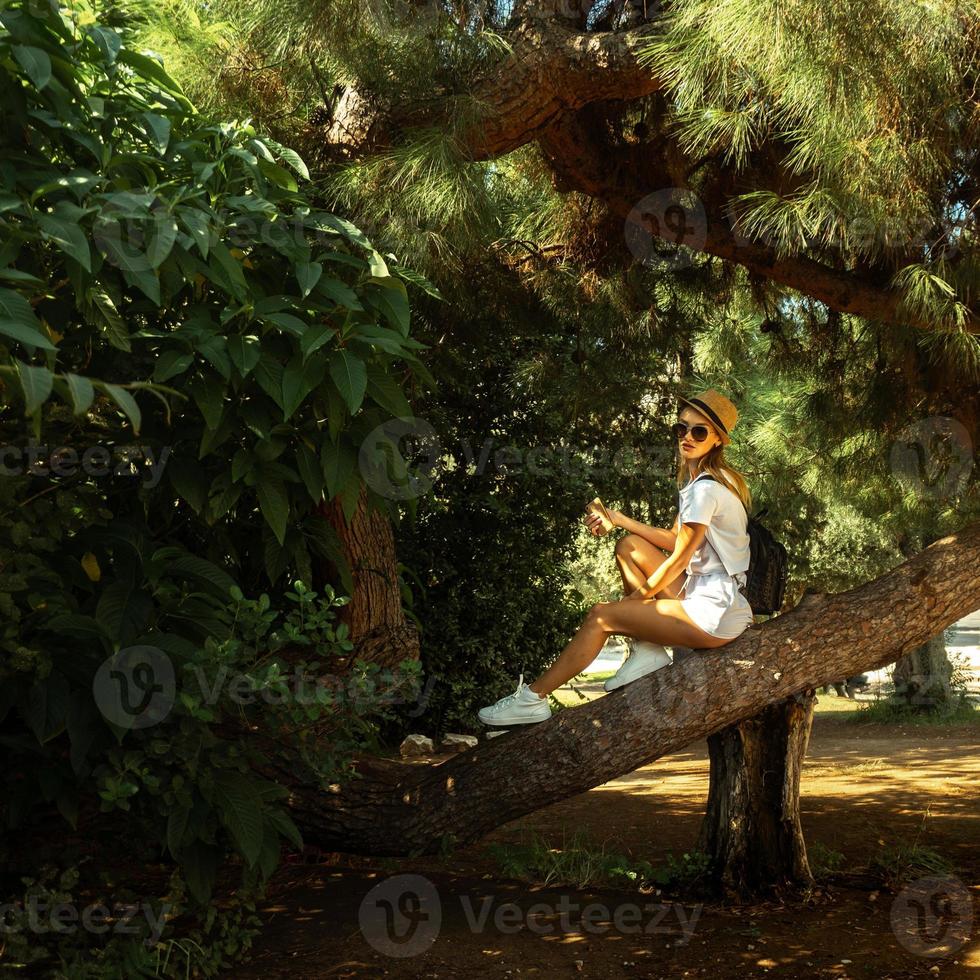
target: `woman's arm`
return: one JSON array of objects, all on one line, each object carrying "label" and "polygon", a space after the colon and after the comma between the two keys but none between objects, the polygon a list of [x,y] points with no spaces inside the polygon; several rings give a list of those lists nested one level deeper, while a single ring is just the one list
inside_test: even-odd
[{"label": "woman's arm", "polygon": [[682,574],[694,552],[699,548],[706,534],[707,524],[699,523],[685,523],[679,527],[676,539],[676,546],[671,554],[648,578],[644,587],[639,588],[624,598],[631,599],[641,599],[653,597]]},{"label": "woman's arm", "polygon": [[610,517],[615,525],[620,527],[643,538],[662,550],[669,551],[673,550],[676,544],[677,520],[676,518],[672,530],[668,530],[647,525],[628,517],[617,510],[607,508]]}]

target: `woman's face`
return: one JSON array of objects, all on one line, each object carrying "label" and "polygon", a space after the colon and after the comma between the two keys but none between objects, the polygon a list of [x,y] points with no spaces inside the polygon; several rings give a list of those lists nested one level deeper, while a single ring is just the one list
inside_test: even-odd
[{"label": "woman's face", "polygon": [[721,445],[722,441],[715,427],[704,415],[689,407],[685,407],[678,415],[678,420],[690,426],[703,425],[708,429],[708,436],[701,442],[696,442],[690,431],[680,439],[678,446],[682,459],[691,462],[698,460],[717,445]]}]

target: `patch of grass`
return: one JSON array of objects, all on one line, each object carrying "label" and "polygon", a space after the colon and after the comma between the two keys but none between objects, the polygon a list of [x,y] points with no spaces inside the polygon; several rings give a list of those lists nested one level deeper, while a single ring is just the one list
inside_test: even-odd
[{"label": "patch of grass", "polygon": [[645,890],[653,884],[663,887],[685,887],[702,878],[708,868],[709,856],[699,851],[685,852],[679,860],[668,852],[665,867],[655,867],[645,860],[638,860],[624,854],[607,852],[605,844],[597,845],[581,830],[575,832],[569,841],[564,838],[560,847],[553,846],[533,829],[529,841],[516,844],[491,843],[486,850],[497,863],[501,874],[544,885],[567,884],[580,888],[592,885],[615,887],[630,886]]},{"label": "patch of grass", "polygon": [[928,875],[950,875],[954,869],[954,864],[932,847],[916,844],[899,843],[892,845],[886,845],[869,860],[869,871],[880,876],[883,884],[891,889],[899,888],[907,882]]},{"label": "patch of grass", "polygon": [[710,865],[710,856],[705,852],[695,849],[689,852],[684,852],[679,860],[675,859],[672,852],[668,852],[666,860],[666,867],[655,869],[650,878],[660,886],[681,889],[685,889],[702,880],[707,873]]},{"label": "patch of grass", "polygon": [[486,850],[500,867],[501,874],[547,885],[560,883],[582,888],[591,884],[608,883],[628,859],[621,855],[607,854],[605,844],[597,845],[581,830],[577,830],[568,841],[563,830],[561,846],[553,846],[536,831],[531,830],[529,841],[516,844],[491,843]]},{"label": "patch of grass", "polygon": [[905,839],[891,845],[879,839],[880,849],[869,859],[868,868],[871,873],[879,875],[884,886],[894,890],[899,888],[907,882],[928,875],[950,875],[954,869],[954,864],[934,848],[921,844],[920,838],[931,812],[928,806],[915,836],[911,841]]},{"label": "patch of grass", "polygon": [[946,725],[975,724],[980,725],[980,709],[961,695],[951,708],[931,710],[922,705],[909,705],[897,699],[885,698],[862,703],[844,719],[848,723],[869,724]]},{"label": "patch of grass", "polygon": [[845,860],[845,856],[841,853],[830,848],[817,841],[807,844],[807,855],[812,875],[818,880],[824,880],[839,871]]}]

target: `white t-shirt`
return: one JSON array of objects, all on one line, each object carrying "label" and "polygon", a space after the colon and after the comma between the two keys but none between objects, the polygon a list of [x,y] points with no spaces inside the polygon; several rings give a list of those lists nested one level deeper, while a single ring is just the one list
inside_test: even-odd
[{"label": "white t-shirt", "polygon": [[747,571],[750,563],[750,541],[748,533],[748,516],[740,498],[731,490],[715,480],[707,479],[703,473],[679,490],[679,523],[702,523],[707,525],[707,531],[700,547],[693,553],[686,570],[690,573],[700,574],[725,571],[731,575]]}]

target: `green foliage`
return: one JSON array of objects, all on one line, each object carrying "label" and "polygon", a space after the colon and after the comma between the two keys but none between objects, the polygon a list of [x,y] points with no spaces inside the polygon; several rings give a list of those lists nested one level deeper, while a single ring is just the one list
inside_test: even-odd
[{"label": "green foliage", "polygon": [[[160,62],[94,16],[85,3],[65,10],[14,0],[0,11],[0,344],[0,687],[4,829],[26,842],[38,821],[52,811],[94,847],[93,874],[102,860],[179,867],[192,918],[207,908],[222,869],[238,880],[239,897],[257,893],[279,862],[282,846],[303,844],[284,807],[285,789],[265,775],[271,755],[285,748],[331,782],[348,777],[352,752],[374,744],[388,709],[359,691],[379,689],[378,668],[359,662],[347,667],[353,644],[337,617],[354,584],[324,504],[336,500],[347,521],[365,492],[369,507],[390,506],[364,479],[371,466],[389,464],[375,429],[395,416],[411,415],[404,386],[433,380],[416,355],[425,346],[412,338],[407,284],[434,291],[424,279],[381,252],[346,218],[316,208],[300,186],[309,175],[299,155],[245,123],[215,123],[197,112]],[[243,952],[248,923],[228,920],[179,937],[204,964]],[[27,869],[49,843],[19,851],[13,866]],[[335,569],[346,596],[325,583],[326,569]]]},{"label": "green foliage", "polygon": [[846,716],[846,721],[853,724],[920,725],[948,725],[969,724],[980,725],[980,711],[967,697],[964,691],[954,692],[954,700],[950,705],[933,706],[926,704],[909,704],[906,700],[894,695],[873,700],[860,705]]},{"label": "green foliage", "polygon": [[807,844],[807,856],[811,871],[816,879],[823,880],[828,878],[841,869],[845,862],[845,857],[842,853],[830,848],[818,841],[813,841]]},{"label": "green foliage", "polygon": [[872,857],[869,862],[869,870],[881,878],[883,885],[891,889],[898,889],[908,882],[924,876],[953,874],[955,868],[955,864],[934,848],[920,844],[916,841],[909,842],[905,841],[882,846]]},{"label": "green foliage", "polygon": [[[801,247],[832,248],[855,261],[894,255],[904,311],[931,319],[937,329],[960,330],[968,316],[968,298],[976,285],[976,255],[949,262],[944,247],[973,253],[977,244],[971,230],[959,229],[937,250],[945,230],[962,220],[965,209],[942,192],[957,169],[957,141],[972,142],[971,94],[977,14],[956,3],[940,3],[925,9],[914,1],[851,0],[820,10],[771,2],[750,5],[713,3],[708,0],[680,0],[661,16],[658,31],[641,42],[638,60],[661,80],[671,103],[671,121],[691,158],[713,153],[721,165],[740,172],[750,168],[762,144],[783,139],[790,148],[783,165],[801,178],[790,195],[760,188],[737,197],[739,227],[745,234],[771,243],[780,255],[796,254]],[[922,241],[923,262],[910,262],[909,241]]]},{"label": "green foliage", "polygon": [[645,862],[634,866],[623,855],[607,853],[605,845],[597,846],[582,829],[577,829],[568,840],[564,832],[560,846],[553,845],[537,832],[532,830],[526,843],[514,844],[490,843],[486,851],[497,863],[502,876],[518,877],[544,885],[568,884],[581,889],[589,885],[620,883],[624,877],[630,879],[629,871],[635,877],[638,872],[652,872],[651,867]]},{"label": "green foliage", "polygon": [[[308,175],[299,157],[245,125],[210,124],[195,112],[159,63],[128,48],[120,36],[90,20],[76,31],[58,15],[39,18],[14,3],[5,12],[0,46],[32,52],[18,75],[9,60],[2,81],[6,92],[2,219],[4,232],[0,333],[9,344],[0,360],[8,404],[20,407],[40,436],[43,411],[54,397],[64,405],[59,419],[69,427],[85,416],[113,426],[121,413],[136,435],[156,444],[165,439],[173,452],[166,471],[173,494],[207,526],[263,518],[265,571],[274,582],[291,563],[304,570],[312,551],[332,560],[339,554],[335,537],[325,523],[308,517],[324,495],[339,497],[349,520],[362,483],[357,463],[362,438],[393,414],[411,414],[400,385],[391,376],[396,361],[429,378],[415,352],[424,346],[410,337],[406,281],[349,221],[311,207],[292,174]],[[64,65],[52,76],[34,65]],[[178,423],[170,425],[177,401],[184,404]]]},{"label": "green foliage", "polygon": [[515,844],[490,843],[487,848],[488,855],[494,859],[502,875],[519,878],[542,885],[567,884],[579,888],[595,885],[614,887],[626,886],[648,892],[655,886],[683,890],[702,880],[709,867],[710,856],[700,851],[685,852],[679,860],[669,851],[664,866],[656,867],[647,861],[616,852],[608,852],[605,843],[598,845],[580,828],[567,839],[564,831],[560,845],[554,845],[532,828],[528,840]]}]

